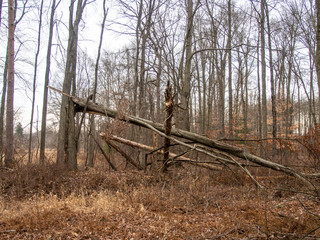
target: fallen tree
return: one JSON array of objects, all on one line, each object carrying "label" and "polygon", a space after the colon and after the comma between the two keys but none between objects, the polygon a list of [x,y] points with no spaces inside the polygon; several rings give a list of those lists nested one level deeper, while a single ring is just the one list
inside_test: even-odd
[{"label": "fallen tree", "polygon": [[[161,135],[174,141],[182,145],[204,153],[215,158],[219,161],[216,156],[209,153],[201,148],[196,147],[185,143],[172,137],[173,136],[185,139],[222,152],[231,156],[233,162],[241,167],[232,157],[237,157],[268,168],[285,173],[298,178],[311,188],[315,188],[313,184],[306,178],[311,177],[319,176],[319,174],[310,174],[298,172],[294,169],[262,158],[244,150],[244,149],[214,140],[198,134],[175,128],[171,129],[171,136],[167,136],[164,134],[165,130],[163,124],[157,123],[141,118],[130,115],[126,115],[118,114],[117,110],[110,109],[104,106],[92,102],[88,102],[84,99],[78,98],[64,93],[51,87],[50,88],[70,97],[74,104],[76,112],[83,112],[85,109],[87,113],[103,115],[109,117],[114,118],[139,126],[153,130]],[[224,163],[223,157],[220,161]]]}]

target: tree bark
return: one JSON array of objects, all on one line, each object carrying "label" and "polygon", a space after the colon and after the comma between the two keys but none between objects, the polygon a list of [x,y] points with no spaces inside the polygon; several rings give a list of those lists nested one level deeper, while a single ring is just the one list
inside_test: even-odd
[{"label": "tree bark", "polygon": [[[173,107],[173,99],[172,90],[169,80],[167,83],[167,87],[165,92],[166,110],[165,128],[165,134],[168,136],[170,136],[172,127]],[[163,162],[164,160],[161,170],[163,172],[167,171],[168,165],[169,154],[170,140],[169,138],[164,138],[164,149],[163,158],[164,156]]]},{"label": "tree bark", "polygon": [[265,40],[265,0],[261,0],[261,17],[260,21],[261,47],[261,59],[262,77],[261,82],[262,80],[262,137],[265,138],[267,137],[267,106],[266,87],[266,67]]},{"label": "tree bark", "polygon": [[228,104],[229,112],[228,116],[229,126],[229,137],[232,138],[233,138],[233,103],[232,84],[232,54],[231,50],[232,24],[232,15],[231,0],[228,0],[228,39],[227,48],[229,49],[228,52],[228,95],[229,93],[228,100]]},{"label": "tree bark", "polygon": [[318,94],[319,108],[320,110],[320,0],[315,0],[316,8],[316,68],[318,84],[319,89],[318,90]]},{"label": "tree bark", "polygon": [[4,143],[3,141],[4,139],[3,133],[4,127],[4,122],[5,106],[7,90],[7,85],[8,61],[8,41],[7,44],[7,50],[5,64],[4,68],[3,79],[2,94],[1,98],[0,117],[0,158],[0,166],[4,165],[3,164]]},{"label": "tree bark", "polygon": [[267,3],[265,1],[265,12],[267,20],[268,37],[269,57],[270,78],[271,91],[271,95],[272,115],[272,129],[273,145],[273,152],[272,150],[273,156],[274,156],[276,152],[276,142],[275,138],[277,138],[277,119],[276,100],[275,85],[274,76],[274,72],[273,67],[274,69],[273,62],[272,48],[271,35],[271,31],[269,17],[269,12]]},{"label": "tree bark", "polygon": [[48,89],[47,87],[49,84],[50,67],[51,63],[51,55],[52,43],[53,35],[54,17],[56,6],[56,0],[53,0],[51,8],[51,12],[49,30],[49,36],[47,49],[45,77],[44,88],[43,104],[42,113],[41,131],[40,150],[40,164],[44,164],[45,160],[45,150],[46,130],[47,111],[48,97]]},{"label": "tree bark", "polygon": [[14,73],[15,75],[14,68],[14,40],[15,42],[14,33],[15,29],[14,16],[14,0],[8,0],[8,26],[9,24],[8,31],[8,72],[7,93],[6,116],[6,138],[5,159],[5,163],[6,167],[13,167],[14,151],[14,133],[13,135],[14,127]]},{"label": "tree bark", "polygon": [[187,25],[185,41],[184,46],[185,44],[185,64],[182,82],[181,97],[181,104],[182,112],[181,110],[178,126],[179,126],[183,129],[188,130],[190,130],[190,112],[189,105],[191,90],[190,84],[191,80],[191,73],[192,47],[193,25],[193,19],[194,15],[193,8],[193,0],[188,0],[187,3]]},{"label": "tree bark", "polygon": [[[74,107],[72,101],[67,97],[63,94],[62,101],[60,111],[59,132],[58,137],[57,160],[57,164],[67,166],[69,170],[73,170],[77,169],[76,147],[74,113]],[[82,17],[82,14],[87,1],[85,0],[78,0],[76,15],[74,22],[73,23],[73,18],[74,0],[71,0],[69,11],[69,36],[67,52],[67,59],[66,63],[65,76],[63,86],[63,92],[70,93],[72,86],[72,92],[75,93],[76,69],[77,58],[78,36],[79,24]]]},{"label": "tree bark", "polygon": [[258,94],[258,100],[257,98],[258,106],[258,118],[257,122],[258,128],[257,126],[258,134],[258,138],[261,139],[262,137],[262,119],[261,96],[261,92],[260,75],[260,61],[259,44],[259,38],[258,36],[257,51],[257,84],[258,90],[257,88]]},{"label": "tree bark", "polygon": [[140,47],[140,35],[142,16],[143,2],[144,1],[140,0],[139,5],[139,7],[137,17],[137,23],[135,31],[136,43],[134,66],[134,83],[133,100],[134,98],[133,115],[135,115],[135,117],[138,113],[137,109],[140,109],[140,106],[137,105],[138,101],[138,96],[139,76],[139,67]]},{"label": "tree bark", "polygon": [[[105,23],[108,12],[108,10],[105,5],[106,0],[104,0],[103,3],[103,8],[104,12],[103,19],[101,26],[100,39],[98,48],[98,52],[95,67],[95,78],[93,92],[93,97],[92,101],[96,103],[96,96],[98,80],[99,61],[100,61],[101,50],[103,38]],[[94,138],[93,133],[94,135],[96,131],[95,126],[95,122],[94,115],[90,115],[90,131],[89,142],[88,161],[88,166],[93,168],[94,164]]]},{"label": "tree bark", "polygon": [[36,90],[37,72],[38,62],[38,58],[40,50],[41,38],[42,18],[43,4],[43,0],[41,2],[39,16],[39,18],[38,35],[37,48],[35,56],[34,71],[33,87],[32,104],[30,122],[29,143],[28,154],[28,163],[30,164],[32,161],[32,138],[33,126],[34,110],[35,100]]}]

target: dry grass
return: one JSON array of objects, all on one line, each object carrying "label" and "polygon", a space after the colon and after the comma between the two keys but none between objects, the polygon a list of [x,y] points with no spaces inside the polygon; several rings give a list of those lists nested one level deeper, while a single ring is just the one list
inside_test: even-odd
[{"label": "dry grass", "polygon": [[[1,169],[0,228],[0,239],[300,239],[308,233],[307,239],[314,239],[320,236],[320,230],[312,231],[320,226],[320,208],[319,199],[309,197],[299,194],[287,194],[269,190],[258,190],[248,182],[246,178],[236,177],[228,173],[215,173],[186,169],[176,169],[164,175],[132,171],[120,172],[112,172],[92,169],[73,172],[67,172],[54,166],[29,166],[10,171]],[[279,181],[288,184],[288,178],[278,180],[266,179],[269,185],[279,185]]]}]

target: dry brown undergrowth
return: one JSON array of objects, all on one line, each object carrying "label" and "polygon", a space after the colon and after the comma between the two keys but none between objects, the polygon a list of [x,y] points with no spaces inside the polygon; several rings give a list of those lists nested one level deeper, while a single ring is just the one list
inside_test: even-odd
[{"label": "dry brown undergrowth", "polygon": [[[320,226],[320,204],[316,199],[303,195],[277,191],[258,190],[247,182],[245,178],[238,177],[237,182],[231,173],[211,173],[203,171],[182,169],[175,169],[164,175],[132,171],[124,172],[99,171],[92,169],[75,172],[67,172],[53,166],[40,167],[36,166],[29,166],[10,171],[1,169],[0,239],[269,239],[301,239],[308,233],[307,239],[313,239],[320,236],[320,230],[312,231]],[[266,177],[263,181],[274,186],[286,185],[290,183],[286,178],[274,180]]]}]

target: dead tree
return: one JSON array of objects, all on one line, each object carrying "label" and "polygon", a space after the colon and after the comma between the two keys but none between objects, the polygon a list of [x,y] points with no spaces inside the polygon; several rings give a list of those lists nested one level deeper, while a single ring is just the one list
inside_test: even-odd
[{"label": "dead tree", "polygon": [[14,33],[15,29],[14,16],[14,0],[10,0],[8,3],[8,25],[9,23],[8,32],[8,70],[7,91],[7,95],[6,118],[6,136],[5,159],[5,163],[6,167],[12,167],[13,163],[14,154],[14,133],[13,135],[14,129],[14,40],[15,42]]},{"label": "dead tree", "polygon": [[[170,136],[171,134],[172,125],[173,109],[173,103],[172,88],[169,80],[167,83],[167,87],[165,91],[166,110],[165,129],[165,135]],[[170,139],[166,137],[164,139],[164,155],[163,153],[164,158],[163,167],[162,165],[161,171],[163,172],[167,171],[168,165],[169,155]]]},{"label": "dead tree", "polygon": [[[235,158],[239,158],[261,166],[293,176],[301,180],[311,189],[317,190],[308,178],[311,177],[320,177],[319,173],[312,174],[302,173],[290,167],[267,160],[244,150],[244,149],[234,146],[194,133],[176,128],[171,129],[171,136],[166,135],[163,124],[157,123],[141,118],[130,115],[124,115],[118,116],[118,111],[107,108],[101,105],[89,102],[87,105],[87,112],[95,114],[98,114],[113,118],[116,118],[122,121],[149,129],[164,137],[169,138],[170,140],[195,151],[201,152],[216,159],[219,163],[228,164],[232,163],[239,166],[243,170],[250,176],[251,176],[247,169],[243,168],[241,164]],[[53,89],[69,97],[76,107],[77,111],[82,111],[86,105],[86,100],[71,96],[55,89]],[[197,144],[188,144],[174,138],[173,136],[189,140]],[[212,152],[209,151],[205,148],[210,148]],[[222,155],[226,157],[219,157],[218,154]]]}]

